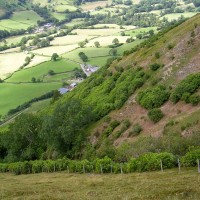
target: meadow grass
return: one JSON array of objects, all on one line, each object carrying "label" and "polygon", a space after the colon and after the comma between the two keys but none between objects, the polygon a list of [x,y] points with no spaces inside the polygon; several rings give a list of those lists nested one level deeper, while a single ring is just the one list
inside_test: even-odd
[{"label": "meadow grass", "polygon": [[36,25],[38,20],[41,20],[42,19],[38,14],[33,11],[21,11],[17,12],[14,12],[14,13],[11,18],[11,20],[19,22],[23,24],[26,24],[30,26],[32,25]]},{"label": "meadow grass", "polygon": [[182,16],[186,17],[184,18],[188,18],[192,17],[198,13],[194,12],[186,12],[184,13],[177,13],[167,14],[160,18],[161,19],[165,18],[164,17],[168,19],[169,21],[176,20]]},{"label": "meadow grass", "polygon": [[54,62],[52,61],[45,62],[34,67],[28,68],[14,73],[10,78],[5,81],[8,82],[30,82],[33,76],[34,77],[37,79],[43,79],[44,76],[47,75],[49,70],[53,70],[56,73],[64,72],[68,71],[72,71],[73,69],[77,67],[81,67],[77,64],[73,62],[66,60],[62,59]]},{"label": "meadow grass", "polygon": [[137,28],[133,30],[129,30],[125,31],[125,34],[132,37],[136,37],[137,34],[143,33],[147,32],[151,30],[154,30],[154,33],[158,32],[157,31],[157,27],[148,27],[146,28]]},{"label": "meadow grass", "polygon": [[4,83],[0,84],[0,91],[1,95],[0,102],[0,115],[5,115],[9,110],[18,106],[36,97],[38,97],[52,90],[57,89],[60,87],[61,87],[61,83],[55,82],[51,82],[53,83],[26,83],[18,84]]},{"label": "meadow grass", "polygon": [[55,10],[58,12],[63,12],[67,10],[71,11],[69,12],[75,11],[78,9],[76,7],[71,5],[64,4],[60,5],[62,4],[55,6]]},{"label": "meadow grass", "polygon": [[71,44],[73,45],[61,46],[51,46],[35,50],[32,51],[33,53],[46,56],[52,56],[53,53],[58,53],[56,54],[60,55],[73,50],[77,48],[78,48],[78,44]]},{"label": "meadow grass", "polygon": [[38,199],[51,200],[55,199],[57,200],[66,199],[75,200],[79,199],[84,200],[88,200],[92,199],[103,200],[119,199],[128,200],[134,199],[141,200],[161,200],[174,199],[172,200],[187,199],[195,200],[199,199],[200,193],[199,186],[200,180],[200,176],[195,168],[185,169],[178,174],[178,169],[164,170],[164,172],[149,172],[143,173],[121,174],[105,174],[101,175],[93,174],[68,174],[67,172],[55,173],[46,173],[16,176],[8,173],[4,174],[0,174],[0,197],[5,200],[14,199]]}]

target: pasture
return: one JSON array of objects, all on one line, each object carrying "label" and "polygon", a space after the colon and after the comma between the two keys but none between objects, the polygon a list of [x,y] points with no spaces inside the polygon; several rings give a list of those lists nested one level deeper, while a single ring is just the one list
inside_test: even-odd
[{"label": "pasture", "polygon": [[11,18],[11,20],[19,22],[23,24],[25,24],[29,26],[36,25],[38,20],[42,20],[42,19],[36,12],[29,10],[31,11],[24,11],[14,12]]},{"label": "pasture", "polygon": [[27,29],[29,27],[37,24],[37,20],[41,20],[42,19],[38,14],[33,11],[21,11],[19,12],[14,12],[14,13],[10,19],[8,19],[0,20],[0,30],[4,30],[4,29],[9,31],[10,30]]},{"label": "pasture", "polygon": [[121,29],[113,28],[109,28],[111,29],[76,29],[71,32],[74,33],[78,33],[76,34],[81,35],[96,36],[108,36],[113,35],[121,31]]},{"label": "pasture", "polygon": [[109,56],[109,54],[110,48],[104,48],[89,47],[85,48],[80,48],[75,50],[62,55],[65,58],[73,60],[77,62],[82,62],[79,56],[78,57],[79,52],[83,52],[87,55],[89,59],[88,63],[90,63],[91,59],[96,59],[101,57],[105,57]]},{"label": "pasture", "polygon": [[126,40],[131,37],[127,36],[104,36],[106,37],[101,37],[95,38],[89,41],[86,45],[86,47],[92,47],[96,46],[94,44],[97,40],[100,44],[100,46],[107,46],[112,44],[114,43],[112,43],[115,38],[117,38],[119,41],[119,43],[126,43]]},{"label": "pasture", "polygon": [[52,200],[54,199],[59,200],[63,199],[78,200],[76,199],[89,200],[96,199],[101,200],[122,199],[126,200],[133,199],[142,200],[146,199],[151,200],[171,199],[178,200],[183,199],[194,200],[198,200],[200,195],[199,185],[200,181],[200,176],[194,168],[185,169],[179,173],[177,169],[164,170],[164,172],[149,172],[125,174],[68,174],[67,172],[53,173],[47,173],[24,175],[17,176],[10,173],[0,174],[0,195],[2,199],[45,199]]},{"label": "pasture", "polygon": [[57,5],[53,8],[58,12],[62,12],[61,13],[66,11],[67,10],[70,12],[76,11],[78,9],[74,6],[66,4],[61,4],[63,5],[59,4],[61,5]]},{"label": "pasture", "polygon": [[52,42],[51,40],[51,45],[65,45],[76,44],[85,40],[86,39],[88,40],[94,37],[90,36],[84,35],[68,35],[66,36],[60,37],[56,37]]},{"label": "pasture", "polygon": [[77,48],[78,48],[78,44],[71,44],[73,45],[61,46],[51,46],[35,50],[32,51],[32,53],[41,55],[46,56],[52,56],[53,53],[58,53],[56,54],[60,55],[73,50]]},{"label": "pasture", "polygon": [[107,1],[96,1],[94,2],[90,2],[83,4],[80,6],[84,11],[88,11],[95,10],[95,8],[100,7],[98,6],[103,7],[104,7],[111,2]]},{"label": "pasture", "polygon": [[0,92],[2,97],[4,97],[5,98],[0,98],[0,115],[6,115],[6,114],[9,110],[14,108],[32,99],[33,98],[38,97],[52,90],[57,89],[60,87],[61,87],[61,83],[56,82],[52,82],[50,83],[24,83],[18,84],[8,83],[4,83],[0,84]]},{"label": "pasture", "polygon": [[159,19],[167,18],[169,21],[180,19],[179,18],[182,16],[186,18],[189,18],[197,14],[198,13],[192,12],[186,12],[184,13],[174,13],[165,15]]},{"label": "pasture", "polygon": [[24,63],[25,61],[25,59],[27,56],[28,55],[22,52],[18,53],[12,53],[4,54],[0,54],[0,78],[5,78],[11,74],[15,71],[19,69]]},{"label": "pasture", "polygon": [[140,34],[145,33],[151,30],[154,30],[154,33],[158,32],[157,31],[157,27],[148,27],[146,28],[137,28],[133,30],[129,30],[125,31],[125,33],[127,36],[136,37],[137,34]]},{"label": "pasture", "polygon": [[[62,59],[54,62],[52,61],[45,62],[34,67],[33,67],[15,72],[10,78],[5,81],[8,82],[12,82],[16,83],[21,82],[31,82],[32,77],[34,77],[37,79],[39,79],[44,81],[46,80],[43,80],[45,76],[48,76],[48,71],[52,70],[56,73],[60,73],[68,71],[70,72],[71,71],[77,67],[81,67],[77,64],[73,62],[66,60]],[[57,80],[59,80],[58,78]]]}]

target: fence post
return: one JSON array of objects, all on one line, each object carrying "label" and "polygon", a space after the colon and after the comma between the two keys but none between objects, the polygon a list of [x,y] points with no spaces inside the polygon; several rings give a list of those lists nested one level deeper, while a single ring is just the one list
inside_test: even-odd
[{"label": "fence post", "polygon": [[161,168],[161,172],[163,172],[163,165],[162,160],[160,160]]},{"label": "fence post", "polygon": [[198,173],[200,173],[200,164],[199,159],[197,159],[198,169]]},{"label": "fence post", "polygon": [[121,174],[123,174],[122,163],[120,165]]},{"label": "fence post", "polygon": [[85,173],[85,167],[83,163],[83,173]]},{"label": "fence post", "polygon": [[103,171],[101,163],[100,166],[101,174],[103,174]]},{"label": "fence post", "polygon": [[67,166],[67,169],[69,175],[69,166]]},{"label": "fence post", "polygon": [[92,163],[92,172],[94,175],[94,167]]},{"label": "fence post", "polygon": [[179,174],[181,170],[180,160],[178,158],[178,162]]},{"label": "fence post", "polygon": [[112,167],[113,169],[112,163],[111,166],[111,175],[113,172]]}]

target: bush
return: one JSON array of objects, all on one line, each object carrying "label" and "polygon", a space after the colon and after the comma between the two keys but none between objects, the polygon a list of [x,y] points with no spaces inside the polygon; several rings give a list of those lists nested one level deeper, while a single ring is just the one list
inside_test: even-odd
[{"label": "bush", "polygon": [[130,131],[129,136],[135,136],[139,135],[142,130],[142,129],[141,125],[137,123],[138,124],[134,124],[133,127],[132,131]]},{"label": "bush", "polygon": [[188,151],[184,157],[182,157],[181,161],[183,162],[184,166],[196,166],[197,164],[197,159],[199,159],[200,161],[200,148],[198,147],[196,148],[192,148]]},{"label": "bush", "polygon": [[198,94],[194,94],[190,96],[189,99],[190,103],[194,106],[198,105],[198,104],[200,101],[200,96]]},{"label": "bush", "polygon": [[191,95],[195,93],[198,89],[200,86],[200,73],[196,73],[198,74],[191,74],[188,76],[183,80],[179,83],[171,95],[171,100],[173,103],[177,103],[181,99],[187,102]]},{"label": "bush", "polygon": [[147,109],[151,109],[160,107],[163,103],[167,101],[170,95],[168,91],[167,91],[165,87],[161,86],[156,86],[151,89],[147,89],[142,91],[138,93],[137,100],[141,106]]},{"label": "bush", "polygon": [[155,71],[161,67],[161,65],[157,63],[152,64],[150,65],[150,69],[153,71]]},{"label": "bush", "polygon": [[155,123],[159,122],[163,117],[164,115],[160,109],[156,108],[153,109],[148,112],[148,115],[149,119]]}]

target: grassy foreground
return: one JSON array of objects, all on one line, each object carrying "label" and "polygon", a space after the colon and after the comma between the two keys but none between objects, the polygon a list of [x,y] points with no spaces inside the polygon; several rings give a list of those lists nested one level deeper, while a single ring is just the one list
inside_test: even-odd
[{"label": "grassy foreground", "polygon": [[10,174],[0,174],[0,199],[47,199],[51,200],[68,199],[73,200],[80,199],[82,200],[87,199],[95,199],[110,200],[121,199],[125,200],[136,199],[148,199],[153,200],[162,199],[199,199],[200,195],[199,185],[200,183],[200,174],[198,174],[196,168],[192,168],[188,169],[182,169],[181,173],[179,174],[177,169],[167,170],[163,172],[149,172],[143,173],[121,174],[116,175],[112,174],[105,174],[101,175],[93,174],[68,174],[67,172],[55,173],[48,173],[25,175],[18,176]]}]

